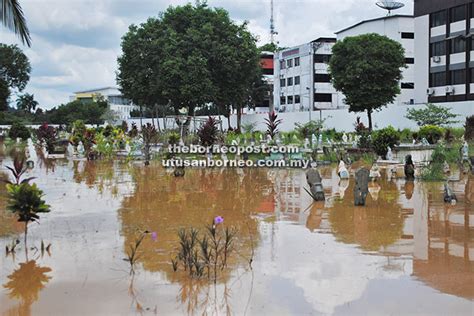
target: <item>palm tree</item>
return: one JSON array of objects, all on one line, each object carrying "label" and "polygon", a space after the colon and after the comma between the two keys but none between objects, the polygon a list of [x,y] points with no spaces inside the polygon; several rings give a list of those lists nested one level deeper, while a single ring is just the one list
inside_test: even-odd
[{"label": "palm tree", "polygon": [[14,32],[20,37],[21,41],[29,47],[31,47],[31,37],[27,26],[25,17],[22,9],[20,5],[18,0],[0,0],[0,22],[6,27]]}]

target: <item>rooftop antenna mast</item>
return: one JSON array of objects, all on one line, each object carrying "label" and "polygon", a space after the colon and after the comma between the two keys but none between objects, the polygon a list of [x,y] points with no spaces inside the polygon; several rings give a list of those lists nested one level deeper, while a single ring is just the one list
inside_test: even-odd
[{"label": "rooftop antenna mast", "polygon": [[388,16],[390,16],[392,11],[395,10],[399,9],[405,6],[403,3],[394,1],[389,1],[385,0],[383,1],[377,2],[376,5],[381,8],[388,11],[387,17]]},{"label": "rooftop antenna mast", "polygon": [[271,0],[271,9],[270,26],[271,44],[275,44],[275,35],[279,34],[277,33],[275,29],[274,16],[274,0]]}]

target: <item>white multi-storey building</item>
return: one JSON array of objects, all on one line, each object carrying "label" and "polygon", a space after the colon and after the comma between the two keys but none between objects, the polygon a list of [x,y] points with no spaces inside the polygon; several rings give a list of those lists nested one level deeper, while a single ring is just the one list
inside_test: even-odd
[{"label": "white multi-storey building", "polygon": [[403,78],[400,83],[401,93],[393,103],[397,105],[415,104],[415,60],[415,40],[414,17],[409,15],[392,15],[363,21],[337,32],[337,41],[342,40],[346,37],[362,35],[362,34],[375,33],[385,36],[400,43],[405,50],[405,60],[408,68],[403,70]]},{"label": "white multi-storey building", "polygon": [[458,113],[464,109],[464,113],[472,115],[474,111],[474,2],[470,0],[416,0],[414,6],[416,38],[415,56],[416,60],[415,97],[417,103],[448,103],[457,105],[453,108]]},{"label": "white multi-storey building", "polygon": [[75,92],[73,96],[70,97],[71,101],[78,100],[83,102],[87,102],[95,100],[99,96],[104,97],[108,102],[110,110],[112,110],[117,115],[117,119],[124,120],[130,119],[131,117],[130,113],[134,110],[139,110],[139,107],[135,105],[129,100],[123,97],[123,96],[117,87],[106,87],[104,88],[92,89],[90,90]]},{"label": "white multi-storey building", "polygon": [[286,112],[309,111],[312,104],[312,110],[336,109],[342,103],[339,99],[339,95],[331,84],[328,72],[328,62],[332,51],[332,47],[337,40],[334,38],[318,38],[312,42],[286,49],[274,54],[274,100],[275,110],[279,112]]}]

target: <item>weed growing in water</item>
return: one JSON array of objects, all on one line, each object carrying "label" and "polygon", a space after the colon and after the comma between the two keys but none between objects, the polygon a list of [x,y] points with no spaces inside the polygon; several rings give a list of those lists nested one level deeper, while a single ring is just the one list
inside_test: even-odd
[{"label": "weed growing in water", "polygon": [[135,266],[139,258],[139,256],[138,251],[147,233],[148,232],[142,232],[139,237],[136,239],[134,244],[130,245],[129,249],[130,250],[126,252],[127,256],[124,260],[130,263],[130,275],[135,274]]},{"label": "weed growing in water", "polygon": [[233,245],[236,232],[233,228],[223,228],[222,226],[224,219],[218,215],[210,225],[206,226],[205,232],[201,235],[198,230],[194,228],[186,229],[181,229],[178,233],[180,247],[177,257],[171,260],[174,272],[178,270],[180,264],[183,266],[184,270],[188,272],[191,277],[199,278],[203,277],[206,271],[208,278],[213,278],[214,282],[217,280],[218,272],[223,270],[227,267],[228,261],[233,251]]}]

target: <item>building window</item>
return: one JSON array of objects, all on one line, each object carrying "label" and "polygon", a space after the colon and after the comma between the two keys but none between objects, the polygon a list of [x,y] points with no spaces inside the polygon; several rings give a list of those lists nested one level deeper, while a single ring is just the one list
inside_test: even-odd
[{"label": "building window", "polygon": [[466,73],[465,69],[460,69],[462,70],[457,70],[451,71],[451,83],[452,85],[456,85],[465,84],[466,82]]},{"label": "building window", "polygon": [[299,85],[300,83],[300,76],[296,76],[294,79],[294,83],[295,85]]},{"label": "building window", "polygon": [[284,79],[280,79],[280,85],[281,87],[285,87],[286,85],[286,80]]},{"label": "building window", "polygon": [[466,19],[466,5],[460,5],[462,6],[458,6],[451,9],[451,23],[452,23],[464,20]]},{"label": "building window", "polygon": [[409,83],[401,83],[401,88],[404,89],[414,89],[414,83],[407,82]]},{"label": "building window", "polygon": [[415,33],[411,32],[402,32],[401,34],[401,38],[404,39],[414,39],[415,37]]},{"label": "building window", "polygon": [[300,57],[296,57],[294,61],[295,67],[300,66]]},{"label": "building window", "polygon": [[296,95],[294,96],[295,100],[295,104],[300,104],[300,95]]},{"label": "building window", "polygon": [[431,57],[436,56],[441,56],[446,55],[446,42],[444,41],[440,41],[442,42],[436,42],[431,44]]},{"label": "building window", "polygon": [[466,42],[464,38],[462,37],[458,37],[451,40],[451,52],[452,54],[465,52],[466,50]]},{"label": "building window", "polygon": [[288,96],[288,102],[286,103],[290,104],[293,104],[293,96]]},{"label": "building window", "polygon": [[293,60],[292,59],[288,59],[287,62],[287,67],[289,68],[293,67]]},{"label": "building window", "polygon": [[315,54],[314,57],[314,62],[317,63],[329,63],[331,56],[332,55],[324,54]]},{"label": "building window", "polygon": [[431,76],[431,82],[430,86],[432,87],[436,87],[445,86],[446,84],[446,74],[445,72],[441,72],[439,73],[432,73]]},{"label": "building window", "polygon": [[446,11],[444,10],[442,11],[441,11],[431,14],[431,27],[435,27],[439,26],[447,24],[446,23],[447,18]]},{"label": "building window", "polygon": [[471,8],[471,18],[474,18],[474,5],[472,5]]},{"label": "building window", "polygon": [[281,96],[280,99],[280,103],[281,105],[285,105],[286,104],[286,100],[285,96]]},{"label": "building window", "polygon": [[415,62],[414,58],[405,58],[405,63],[408,64],[414,64]]},{"label": "building window", "polygon": [[287,86],[293,86],[293,78],[287,78]]},{"label": "building window", "polygon": [[285,69],[286,67],[285,66],[285,62],[286,61],[282,60],[280,62],[280,69]]},{"label": "building window", "polygon": [[314,77],[314,81],[317,82],[322,83],[326,83],[331,81],[330,76],[329,74],[315,74]]},{"label": "building window", "polygon": [[314,96],[314,101],[317,102],[332,102],[332,94],[316,93]]},{"label": "building window", "polygon": [[[470,68],[470,82],[473,83],[474,83],[474,68]],[[471,94],[474,93],[474,91],[471,91]]]}]

